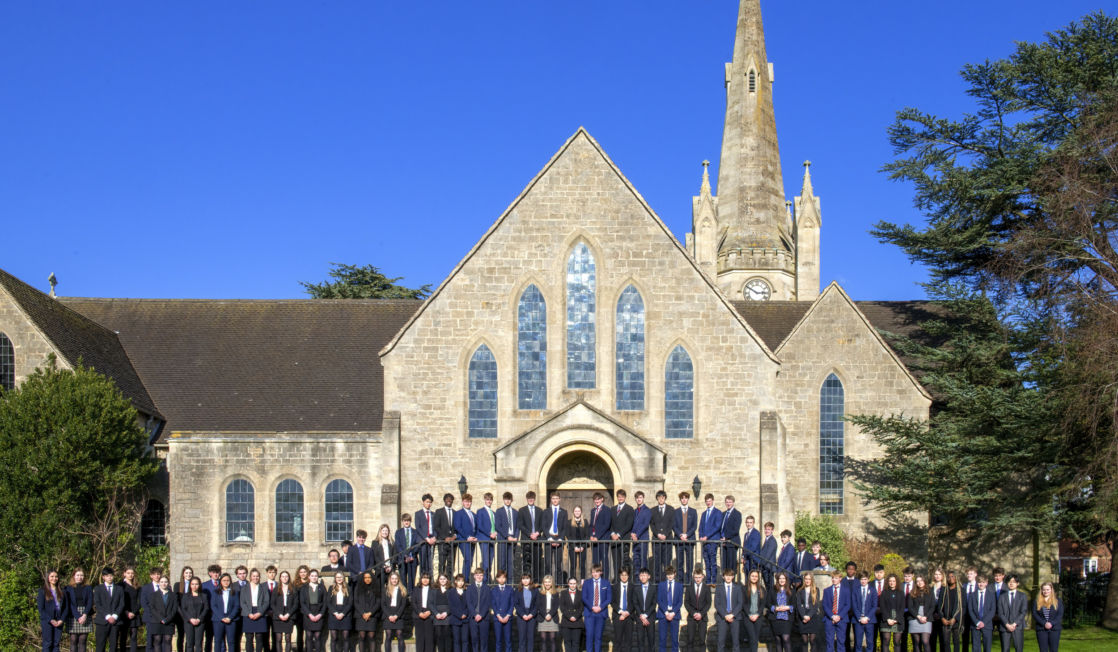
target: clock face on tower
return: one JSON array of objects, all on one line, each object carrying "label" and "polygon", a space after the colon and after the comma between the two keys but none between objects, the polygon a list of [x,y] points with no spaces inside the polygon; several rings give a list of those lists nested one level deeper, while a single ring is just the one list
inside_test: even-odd
[{"label": "clock face on tower", "polygon": [[743,292],[745,299],[756,301],[763,301],[771,299],[771,288],[765,280],[759,278],[755,278],[747,282],[744,287]]}]

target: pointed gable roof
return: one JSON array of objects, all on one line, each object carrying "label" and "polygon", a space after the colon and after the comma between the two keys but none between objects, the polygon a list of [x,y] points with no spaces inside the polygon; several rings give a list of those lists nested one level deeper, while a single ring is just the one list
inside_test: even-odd
[{"label": "pointed gable roof", "polygon": [[27,318],[70,365],[75,366],[80,363],[112,379],[137,410],[147,415],[162,417],[115,333],[4,271],[0,269],[0,284]]},{"label": "pointed gable roof", "polygon": [[732,316],[745,330],[766,356],[774,362],[780,363],[772,351],[738,312],[713,281],[698,265],[655,212],[585,128],[580,126],[572,136],[567,140],[490,227],[416,312],[380,352],[381,357],[388,354],[428,307],[438,300],[443,290],[466,264],[501,226],[508,217],[549,171],[571,149],[572,145],[581,139],[590,145],[609,169],[632,195],[646,214],[672,244],[682,260],[696,272]]}]

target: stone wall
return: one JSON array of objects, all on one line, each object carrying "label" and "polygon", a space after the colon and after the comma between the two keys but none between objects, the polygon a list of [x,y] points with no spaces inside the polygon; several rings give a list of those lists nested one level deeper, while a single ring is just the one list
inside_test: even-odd
[{"label": "stone wall", "polygon": [[72,368],[69,364],[53,345],[25,315],[18,305],[4,289],[0,286],[0,333],[4,333],[10,340],[13,346],[15,358],[15,382],[18,386],[37,368],[44,364],[50,355],[54,354],[60,368],[67,369]]}]

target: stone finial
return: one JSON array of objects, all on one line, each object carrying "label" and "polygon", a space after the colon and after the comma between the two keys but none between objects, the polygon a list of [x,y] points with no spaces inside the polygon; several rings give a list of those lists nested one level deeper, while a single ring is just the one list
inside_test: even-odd
[{"label": "stone finial", "polygon": [[47,279],[51,289],[49,295],[52,298],[57,298],[56,294],[55,289],[58,283],[56,275],[52,272]]},{"label": "stone finial", "polygon": [[702,166],[703,168],[700,195],[700,197],[711,197],[711,189],[709,177],[709,170],[710,160],[702,160]]},{"label": "stone finial", "polygon": [[801,193],[801,197],[806,197],[813,196],[813,190],[810,172],[810,167],[812,164],[810,160],[805,160],[803,164],[804,166],[804,172],[803,183]]}]

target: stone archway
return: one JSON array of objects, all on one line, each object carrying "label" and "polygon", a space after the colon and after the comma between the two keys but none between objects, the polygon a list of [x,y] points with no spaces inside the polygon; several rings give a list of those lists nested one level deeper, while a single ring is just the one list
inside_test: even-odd
[{"label": "stone archway", "polygon": [[561,498],[561,504],[571,515],[576,505],[582,506],[584,512],[589,512],[593,505],[593,494],[599,491],[606,496],[606,505],[611,505],[613,492],[615,485],[615,475],[610,464],[600,451],[594,450],[587,446],[578,446],[563,449],[549,459],[541,479],[548,495],[553,491],[559,491]]}]

